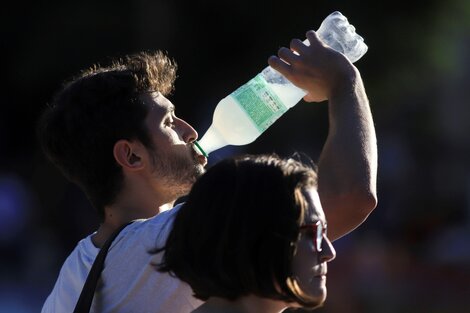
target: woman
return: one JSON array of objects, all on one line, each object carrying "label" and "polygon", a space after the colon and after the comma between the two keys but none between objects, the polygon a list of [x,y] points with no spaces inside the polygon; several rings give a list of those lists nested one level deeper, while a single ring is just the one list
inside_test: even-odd
[{"label": "woman", "polygon": [[186,202],[177,214],[166,245],[154,252],[164,252],[161,262],[156,265],[159,271],[169,272],[190,285],[196,297],[206,302],[192,313],[217,313],[280,312],[289,307],[315,308],[323,304],[326,298],[326,285],[327,263],[335,258],[335,250],[326,235],[326,222],[317,191],[317,176],[315,170],[293,159],[282,159],[274,155],[261,156],[250,156],[222,161],[211,168],[194,185]]}]

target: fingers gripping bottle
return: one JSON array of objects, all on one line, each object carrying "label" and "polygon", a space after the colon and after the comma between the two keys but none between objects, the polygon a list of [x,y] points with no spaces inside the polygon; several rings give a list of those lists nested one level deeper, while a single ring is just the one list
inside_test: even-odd
[{"label": "fingers gripping bottle", "polygon": [[[290,108],[294,106],[306,95],[305,91],[295,86],[278,72],[269,66],[248,82],[220,101],[215,110],[212,124],[199,142],[194,143],[200,152],[206,156],[210,153],[227,145],[244,145],[252,142]],[[351,62],[355,62],[365,54],[368,48],[362,37],[355,33],[355,29],[340,12],[336,11],[329,15],[322,23],[317,33],[321,41],[333,49],[344,54]],[[309,44],[308,40],[304,40],[304,44]]]}]

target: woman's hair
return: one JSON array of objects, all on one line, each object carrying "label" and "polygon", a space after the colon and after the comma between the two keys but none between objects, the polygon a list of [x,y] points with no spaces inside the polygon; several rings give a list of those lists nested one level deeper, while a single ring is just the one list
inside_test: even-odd
[{"label": "woman's hair", "polygon": [[113,154],[113,146],[119,139],[138,140],[148,148],[154,149],[145,122],[149,109],[140,96],[147,93],[158,92],[165,95],[171,92],[176,75],[176,64],[160,51],[139,53],[115,60],[108,66],[95,65],[69,82],[55,96],[49,107],[44,113],[38,125],[38,138],[43,150],[48,157],[62,172],[70,180],[76,183],[83,189],[101,217],[104,218],[104,207],[113,203],[122,186],[123,180],[122,168],[116,163]]},{"label": "woman's hair", "polygon": [[315,169],[292,159],[282,159],[275,155],[248,156],[222,161],[211,168],[195,183],[187,199],[175,218],[173,228],[164,247],[157,249],[152,253],[164,252],[161,263],[155,265],[160,272],[169,272],[188,284],[192,287],[195,297],[205,300],[213,296],[233,300],[249,294],[289,302],[295,301],[303,305],[309,305],[303,299],[301,292],[292,285],[291,265],[299,235],[299,227],[303,222],[308,205],[303,194],[306,189],[317,187],[317,177]]}]

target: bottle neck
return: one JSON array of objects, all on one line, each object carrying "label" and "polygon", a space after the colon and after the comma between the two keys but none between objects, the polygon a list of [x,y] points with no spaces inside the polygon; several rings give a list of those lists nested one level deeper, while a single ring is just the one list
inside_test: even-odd
[{"label": "bottle neck", "polygon": [[228,144],[224,138],[213,124],[212,124],[203,136],[198,142],[204,151],[208,154],[225,146]]}]

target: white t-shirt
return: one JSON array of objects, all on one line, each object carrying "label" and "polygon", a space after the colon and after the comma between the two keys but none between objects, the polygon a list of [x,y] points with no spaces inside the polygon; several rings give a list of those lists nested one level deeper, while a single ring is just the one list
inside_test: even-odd
[{"label": "white t-shirt", "polygon": [[[150,250],[164,245],[171,229],[173,219],[180,206],[176,207],[147,220],[138,220],[123,229],[113,242],[108,252],[101,277],[93,301],[91,312],[109,313],[113,312],[136,313],[156,312],[173,313],[186,313],[192,311],[203,302],[193,297],[191,288],[186,284],[167,274],[158,272],[152,264],[161,260],[162,253],[155,255],[149,254]],[[43,306],[42,313],[65,313],[73,311],[93,262],[99,251],[93,244],[90,235],[80,241],[63,265],[56,283],[51,293]]]}]

